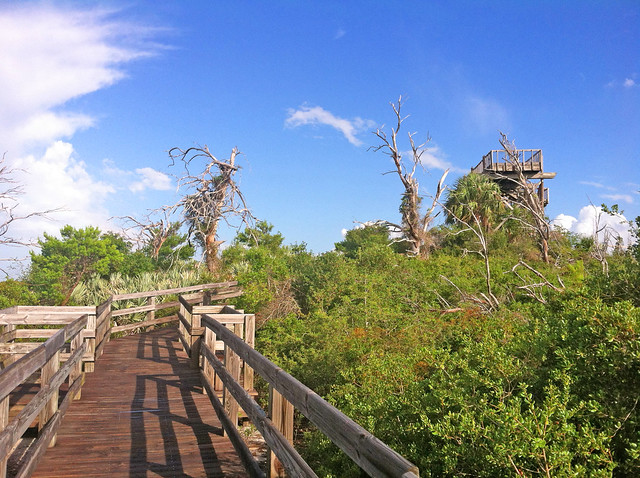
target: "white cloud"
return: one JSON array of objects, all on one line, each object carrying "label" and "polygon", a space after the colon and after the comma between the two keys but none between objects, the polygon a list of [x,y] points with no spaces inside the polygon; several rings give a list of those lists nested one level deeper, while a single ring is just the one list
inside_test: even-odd
[{"label": "white cloud", "polygon": [[[65,223],[81,228],[89,224],[108,229],[108,199],[115,191],[113,186],[92,176],[86,164],[74,157],[72,144],[61,140],[71,138],[77,131],[94,126],[96,121],[92,115],[67,108],[68,101],[112,85],[126,76],[122,66],[138,58],[151,55],[156,48],[143,43],[158,30],[113,19],[118,12],[101,9],[81,9],[58,5],[48,2],[3,3],[0,8],[0,143],[10,167],[17,168],[16,177],[24,186],[17,213],[23,214],[60,208],[49,220],[37,217],[14,223],[11,236],[23,239],[31,239],[41,235],[43,231],[54,233]],[[163,178],[145,170],[140,172],[144,187],[164,187]]]},{"label": "white cloud", "polygon": [[89,116],[76,112],[61,111],[60,107],[70,100],[113,84],[125,76],[121,65],[151,53],[142,47],[122,45],[124,39],[129,42],[149,34],[152,30],[140,26],[132,36],[133,26],[110,20],[112,12],[101,10],[75,10],[59,7],[55,8],[48,3],[26,3],[0,6],[0,49],[2,53],[0,70],[0,145],[13,156],[23,154],[25,146],[48,145],[54,140],[71,137],[77,130],[93,126],[94,120]]},{"label": "white cloud", "polygon": [[613,201],[621,201],[625,202],[629,204],[633,204],[633,199],[631,195],[627,194],[603,194],[602,197],[609,199]]},{"label": "white cloud", "polygon": [[[461,168],[454,166],[451,162],[446,159],[446,154],[435,144],[430,147],[426,147],[421,157],[421,161],[425,168],[430,169],[449,170],[453,172],[464,173],[468,173],[470,169]],[[413,153],[409,152],[405,153],[410,155]]]},{"label": "white cloud", "polygon": [[75,227],[83,227],[90,224],[108,229],[109,212],[105,206],[107,198],[116,191],[111,185],[92,178],[84,162],[76,160],[73,156],[73,146],[68,142],[57,141],[47,149],[44,155],[38,158],[30,154],[16,162],[16,167],[21,168],[16,172],[18,180],[24,185],[26,194],[20,198],[18,212],[24,214],[34,211],[42,211],[60,208],[61,210],[50,215],[52,220],[37,217],[33,220],[16,222],[12,234],[23,238],[35,238],[44,232],[56,233],[63,224],[70,224]]},{"label": "white cloud", "polygon": [[133,192],[141,192],[146,189],[157,190],[169,190],[172,186],[170,177],[166,174],[149,167],[136,169],[135,171],[141,178],[140,180],[130,184],[129,189]]},{"label": "white cloud", "polygon": [[553,226],[562,228],[571,232],[587,237],[593,237],[597,228],[602,229],[599,233],[599,239],[603,242],[606,232],[612,234],[614,238],[618,236],[622,238],[624,244],[629,246],[631,239],[631,235],[629,226],[625,217],[619,214],[611,215],[603,213],[602,208],[590,205],[582,208],[579,213],[578,218],[564,214],[560,214],[551,222]]},{"label": "white cloud", "polygon": [[318,106],[314,107],[303,105],[298,110],[288,109],[288,116],[285,121],[285,125],[292,128],[305,125],[328,125],[341,132],[350,143],[356,146],[360,146],[363,142],[357,138],[356,135],[367,130],[375,127],[375,122],[357,117],[351,120],[338,117],[323,108]]},{"label": "white cloud", "polygon": [[340,28],[340,30],[339,28],[334,36],[334,40],[337,40],[345,36],[346,32],[344,29]]},{"label": "white cloud", "polygon": [[634,79],[630,78],[624,78],[626,79],[622,81],[616,80],[612,80],[605,84],[605,87],[610,88],[615,88],[619,86],[621,86],[625,88],[632,88],[638,86],[638,84]]},{"label": "white cloud", "polygon": [[598,182],[592,181],[579,181],[579,184],[590,186],[601,189],[614,190],[614,188],[610,187]]}]

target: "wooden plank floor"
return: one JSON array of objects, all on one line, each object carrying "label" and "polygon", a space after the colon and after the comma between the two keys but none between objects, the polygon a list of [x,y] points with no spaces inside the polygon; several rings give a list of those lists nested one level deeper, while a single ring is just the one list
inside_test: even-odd
[{"label": "wooden plank floor", "polygon": [[96,372],[86,374],[81,399],[72,403],[63,421],[56,446],[48,449],[33,477],[152,477],[238,477],[247,475],[228,438],[222,436],[221,426],[207,396],[202,395],[198,371],[191,368],[173,327],[113,340],[106,345],[103,356],[96,362]]}]

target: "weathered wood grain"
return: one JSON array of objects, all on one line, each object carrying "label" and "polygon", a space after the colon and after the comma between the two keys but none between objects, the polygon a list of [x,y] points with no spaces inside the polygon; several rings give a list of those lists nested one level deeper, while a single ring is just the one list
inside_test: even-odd
[{"label": "weathered wood grain", "polygon": [[177,315],[172,315],[165,317],[158,318],[151,320],[146,320],[141,322],[137,322],[130,324],[120,326],[116,326],[111,328],[111,333],[115,333],[133,330],[140,328],[144,328],[155,325],[159,325],[168,323],[173,322],[179,320]]},{"label": "weathered wood grain", "polygon": [[30,353],[16,361],[0,372],[0,400],[8,395],[27,378],[42,367],[55,354],[60,350],[67,340],[71,339],[83,329],[87,322],[88,318],[86,315],[59,330],[52,337]]},{"label": "weathered wood grain", "polygon": [[[8,456],[13,446],[25,432],[38,415],[45,405],[59,389],[62,384],[81,360],[84,352],[85,343],[80,348],[76,350],[70,358],[55,374],[48,383],[44,385],[22,410],[18,414],[11,422],[6,425],[4,430],[0,434],[0,456]],[[75,383],[76,379],[80,379],[78,386],[78,394],[82,380],[81,376],[76,374],[70,377],[71,384]]]},{"label": "weathered wood grain", "polygon": [[154,476],[177,477],[241,477],[247,474],[229,439],[222,436],[221,425],[207,396],[201,393],[200,370],[190,368],[189,359],[176,340],[177,334],[175,328],[164,328],[141,334],[113,339],[106,345],[94,373],[85,375],[82,400],[72,402],[58,432],[58,441],[55,447],[49,448],[32,476],[64,478],[87,477],[131,477]]},{"label": "weathered wood grain", "polygon": [[[221,361],[217,359],[210,348],[205,344],[202,348],[202,352],[209,364],[213,367],[225,386],[234,396],[254,425],[264,437],[267,444],[280,458],[289,472],[294,476],[315,477],[316,475],[287,439],[272,423],[265,412],[227,370]],[[235,423],[231,419],[229,423]]]}]

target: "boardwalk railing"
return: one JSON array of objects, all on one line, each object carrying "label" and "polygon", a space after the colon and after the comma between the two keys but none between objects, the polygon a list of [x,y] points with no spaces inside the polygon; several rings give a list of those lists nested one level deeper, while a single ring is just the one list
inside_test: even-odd
[{"label": "boardwalk railing", "polygon": [[[15,477],[29,477],[48,446],[55,446],[57,430],[72,399],[80,397],[80,388],[83,382],[82,363],[85,353],[88,349],[87,342],[83,340],[83,333],[89,322],[89,316],[85,314],[75,319],[60,329],[45,329],[47,333],[37,329],[24,329],[39,331],[37,336],[50,335],[45,342],[38,344],[3,344],[5,353],[25,346],[28,353],[10,364],[0,372],[0,477],[5,478],[7,471],[7,459],[11,452],[34,421],[38,420],[39,435],[35,443],[30,446],[21,460],[21,465]],[[10,421],[10,394],[31,378],[35,374],[39,374],[40,389],[23,408]],[[64,399],[59,403],[60,388],[64,383],[68,385]],[[49,318],[49,323],[59,323],[60,317],[53,319]],[[16,337],[35,336],[21,334],[14,330]],[[5,325],[9,320],[4,317]]]},{"label": "boardwalk railing", "polygon": [[[472,172],[480,174],[485,171],[496,172],[513,172],[514,168],[510,161],[510,157],[506,150],[492,150],[482,157],[484,158],[472,169]],[[538,149],[519,149],[514,152],[521,166],[523,171],[543,171],[543,159],[542,150]]]},{"label": "boardwalk railing", "polygon": [[[418,478],[418,468],[401,456],[296,379],[275,365],[255,350],[255,316],[228,305],[211,305],[212,301],[241,295],[234,281],[174,289],[115,295],[96,307],[17,307],[0,310],[0,356],[5,358],[0,375],[0,478],[6,477],[7,458],[26,431],[37,418],[40,432],[36,442],[27,448],[15,477],[29,477],[47,447],[55,444],[57,430],[71,400],[79,397],[85,372],[94,372],[94,365],[113,333],[134,331],[177,320],[179,337],[190,358],[192,367],[199,368],[203,386],[227,434],[251,476],[265,477],[237,429],[240,408],[264,438],[270,450],[269,476],[317,476],[293,447],[293,422],[294,408],[300,412],[368,474],[375,477]],[[255,371],[269,384],[269,410],[263,410],[255,400],[254,379]],[[23,408],[9,402],[26,383],[38,382],[39,390]],[[113,318],[145,313],[145,320],[123,325],[113,325]],[[155,311],[178,308],[174,316],[155,318]],[[138,305],[127,307],[119,309],[118,304],[124,301],[138,301]],[[44,342],[23,342],[32,339],[48,339]],[[63,400],[58,397],[66,391]]]},{"label": "boardwalk railing", "polygon": [[[177,320],[177,315],[155,319],[153,315],[155,311],[178,306],[178,301],[156,303],[156,299],[188,292],[198,292],[190,300],[202,302],[204,291],[209,291],[209,296],[216,298],[234,297],[242,293],[235,287],[237,282],[224,282],[139,293],[114,295],[98,306],[75,306],[59,307],[37,306],[17,306],[0,310],[0,478],[5,478],[7,471],[7,461],[27,429],[37,422],[40,433],[35,443],[28,446],[26,453],[19,461],[19,471],[15,476],[29,476],[47,446],[54,446],[56,431],[72,397],[80,398],[83,372],[93,372],[96,360],[100,357],[113,332],[128,331]],[[138,313],[142,310],[147,313],[147,320],[122,327],[112,327],[112,318]],[[145,298],[149,304],[145,306],[118,310],[111,310],[115,302]],[[61,389],[66,394],[60,403]]]},{"label": "boardwalk railing", "polygon": [[[359,466],[372,477],[418,477],[418,468],[386,445],[300,382],[253,349],[253,342],[248,343],[244,340],[251,331],[252,316],[229,306],[188,306],[185,302],[183,306],[188,315],[180,320],[184,327],[181,333],[183,343],[190,354],[193,365],[200,367],[203,385],[227,433],[252,476],[264,476],[240,436],[237,429],[239,406],[243,410],[264,438],[277,460],[271,457],[269,469],[270,476],[282,476],[285,471],[289,476],[314,477],[315,473],[293,447],[293,408],[297,409]],[[254,370],[270,385],[270,401],[268,414],[262,409],[250,394]],[[224,387],[223,402],[219,400],[217,392]]]},{"label": "boardwalk railing", "polygon": [[[177,308],[181,304],[177,298],[178,294],[192,293],[187,300],[191,303],[202,303],[206,291],[210,294],[210,300],[223,300],[239,296],[243,292],[237,288],[237,281],[229,281],[231,282],[211,283],[185,287],[153,291],[123,294],[115,294],[107,301],[111,307],[115,302],[116,306],[120,302],[140,301],[147,302],[143,305],[111,310],[111,317],[114,318],[143,313],[147,314],[144,320],[128,324],[112,326],[109,333],[130,332],[140,329],[145,329],[156,325],[169,323],[178,320],[177,314],[159,318],[155,318],[156,311]],[[169,301],[162,301],[167,298],[175,298]]]}]

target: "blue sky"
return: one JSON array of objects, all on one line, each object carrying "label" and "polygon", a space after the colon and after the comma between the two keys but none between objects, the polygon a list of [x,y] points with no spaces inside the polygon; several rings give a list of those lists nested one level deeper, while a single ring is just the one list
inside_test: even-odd
[{"label": "blue sky", "polygon": [[[235,145],[242,151],[240,185],[255,216],[270,221],[289,243],[306,242],[314,252],[328,251],[355,222],[383,219],[398,222],[401,184],[394,175],[382,175],[391,167],[388,157],[368,150],[377,143],[372,131],[395,120],[389,103],[403,96],[406,128],[420,141],[432,137],[420,181],[425,196],[433,192],[444,168],[452,168],[447,184],[479,162],[485,152],[498,148],[498,130],[506,132],[519,148],[542,148],[546,169],[559,174],[547,183],[552,196],[546,213],[576,231],[589,232],[593,216],[585,206],[618,203],[628,218],[640,215],[640,5],[637,1],[521,2],[330,1],[309,2],[131,1],[97,2],[0,2],[0,144],[7,162],[24,170],[19,177],[25,183],[22,211],[63,206],[54,221],[36,220],[16,225],[15,234],[33,238],[66,224],[118,228],[114,216],[135,215],[177,200],[167,150],[206,144],[217,157],[227,158]],[[233,231],[223,231],[223,239],[231,240]]]}]

